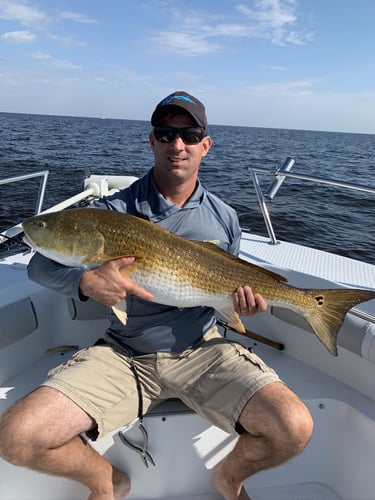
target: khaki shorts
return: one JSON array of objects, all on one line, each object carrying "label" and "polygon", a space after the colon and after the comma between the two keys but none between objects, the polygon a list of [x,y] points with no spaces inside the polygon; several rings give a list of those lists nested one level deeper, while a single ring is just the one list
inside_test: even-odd
[{"label": "khaki shorts", "polygon": [[159,353],[136,356],[132,358],[124,352],[110,344],[94,346],[77,352],[70,360],[49,372],[48,378],[42,385],[53,387],[66,395],[92,417],[97,422],[97,432],[89,436],[94,439],[128,423],[137,418],[139,404],[137,386],[131,364],[133,359],[142,388],[143,408],[144,414],[168,398],[179,398],[190,408],[213,424],[230,433],[237,430],[236,424],[243,409],[249,399],[264,385],[280,380],[276,373],[257,356],[238,343],[224,339],[215,327],[205,334],[201,342],[192,348],[179,353]]}]

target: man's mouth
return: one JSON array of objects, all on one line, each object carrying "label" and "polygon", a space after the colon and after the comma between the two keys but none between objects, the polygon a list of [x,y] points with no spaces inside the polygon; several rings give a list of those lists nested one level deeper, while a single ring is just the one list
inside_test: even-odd
[{"label": "man's mouth", "polygon": [[170,157],[168,158],[170,162],[180,162],[186,159],[183,157]]}]

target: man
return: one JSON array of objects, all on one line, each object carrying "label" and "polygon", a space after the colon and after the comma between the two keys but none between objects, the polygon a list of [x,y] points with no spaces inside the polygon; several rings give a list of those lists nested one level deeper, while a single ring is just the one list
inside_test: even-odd
[{"label": "man", "polygon": [[[71,361],[51,372],[43,385],[8,410],[0,424],[0,453],[8,461],[44,472],[74,479],[86,485],[91,491],[89,500],[110,500],[123,498],[130,490],[130,479],[126,473],[115,468],[82,440],[79,435],[86,432],[93,440],[136,418],[139,412],[139,396],[144,412],[169,397],[178,397],[209,421],[229,432],[238,432],[240,436],[234,449],[213,472],[213,485],[226,500],[249,499],[242,485],[247,478],[258,471],[278,465],[302,451],[311,436],[312,420],[305,406],[256,355],[236,343],[222,339],[215,326],[215,313],[211,308],[201,307],[180,309],[153,303],[151,294],[125,275],[134,258],[123,258],[89,271],[61,266],[37,254],[29,264],[29,276],[45,286],[82,300],[90,297],[111,307],[126,297],[128,320],[125,326],[112,314],[110,326],[102,343],[75,355]],[[96,203],[97,207],[127,212],[150,220],[183,237],[199,240],[216,240],[223,249],[238,255],[241,234],[237,217],[232,209],[207,191],[199,182],[198,172],[201,161],[211,148],[211,139],[207,132],[207,120],[203,104],[187,92],[175,92],[159,103],[151,117],[153,128],[149,138],[155,161],[154,168],[128,188]],[[246,286],[233,292],[234,307],[240,315],[251,315],[267,308],[264,299]],[[168,359],[168,371],[163,366],[162,359]],[[140,384],[135,384],[134,377],[139,378]]]}]

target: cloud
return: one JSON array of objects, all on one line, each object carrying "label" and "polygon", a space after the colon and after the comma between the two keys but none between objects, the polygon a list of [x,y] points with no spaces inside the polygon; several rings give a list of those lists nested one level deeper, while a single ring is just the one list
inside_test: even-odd
[{"label": "cloud", "polygon": [[244,15],[253,31],[253,36],[260,38],[265,38],[270,40],[275,44],[280,45],[284,45],[288,43],[300,45],[304,43],[304,36],[291,28],[297,23],[298,17],[296,11],[296,0],[254,0],[254,8],[252,9],[243,4],[237,5],[237,10]]},{"label": "cloud", "polygon": [[313,34],[298,29],[297,0],[254,0],[249,4],[240,3],[225,17],[217,13],[213,14],[202,10],[190,11],[186,9],[180,10],[176,8],[167,10],[170,16],[168,20],[171,26],[179,26],[179,30],[174,29],[164,29],[150,38],[151,46],[153,51],[175,52],[180,55],[191,56],[197,56],[220,51],[228,40],[249,39],[263,39],[280,46],[287,45],[301,45],[311,41]]},{"label": "cloud", "polygon": [[16,21],[20,23],[24,26],[29,26],[40,27],[50,20],[49,19],[48,15],[40,9],[30,6],[28,2],[24,0],[0,0],[0,19],[8,21]]},{"label": "cloud", "polygon": [[76,23],[85,24],[97,24],[96,20],[78,12],[70,11],[63,11],[55,16],[49,15],[44,11],[36,7],[32,6],[28,0],[0,0],[0,20],[19,22],[23,26],[31,26],[37,29],[44,29],[52,23],[54,23],[59,20],[69,20]]},{"label": "cloud", "polygon": [[0,39],[6,42],[13,43],[26,43],[33,42],[36,38],[34,34],[29,31],[12,31],[14,32],[9,32],[5,33],[0,36]]},{"label": "cloud", "polygon": [[48,53],[38,51],[32,54],[31,53],[31,57],[39,61],[44,64],[57,69],[66,70],[72,70],[81,69],[82,67],[66,59],[59,59],[55,57]]},{"label": "cloud", "polygon": [[266,69],[273,71],[279,71],[281,72],[286,71],[286,67],[285,66],[277,65],[272,65],[268,66],[265,66]]},{"label": "cloud", "polygon": [[100,72],[92,79],[100,85],[105,85],[109,87],[121,87],[129,85],[135,87],[139,87],[143,85],[149,86],[149,82],[155,83],[154,82],[153,78],[147,75],[140,73],[136,70],[131,68],[127,68],[121,65],[113,64],[106,64],[101,67]]},{"label": "cloud", "polygon": [[173,52],[185,56],[195,56],[209,54],[218,51],[219,45],[206,39],[204,35],[188,33],[180,31],[167,31],[159,33],[152,38],[152,51]]},{"label": "cloud", "polygon": [[312,78],[308,79],[304,79],[279,82],[266,83],[262,84],[250,85],[247,89],[258,94],[267,95],[292,96],[300,96],[312,94],[313,90],[312,89],[315,83],[317,83],[323,79],[320,78]]},{"label": "cloud", "polygon": [[59,14],[59,18],[69,20],[77,23],[84,24],[97,24],[97,20],[90,18],[87,16],[77,12],[68,11],[64,11]]},{"label": "cloud", "polygon": [[253,4],[255,8],[251,9],[247,5],[241,4],[236,7],[238,11],[250,20],[256,22],[260,30],[269,30],[278,29],[288,25],[293,25],[297,19],[295,12],[295,2],[287,0],[254,0]]},{"label": "cloud", "polygon": [[79,47],[83,47],[87,46],[87,43],[70,36],[63,36],[65,37],[59,36],[51,33],[46,35],[50,40],[52,40],[57,43],[60,47],[67,48]]}]

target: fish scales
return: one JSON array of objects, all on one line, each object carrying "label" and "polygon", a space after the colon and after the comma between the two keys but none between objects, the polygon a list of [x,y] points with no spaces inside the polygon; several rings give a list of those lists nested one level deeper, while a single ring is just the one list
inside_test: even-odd
[{"label": "fish scales", "polygon": [[[125,223],[116,225],[116,230],[111,232],[105,225],[107,218],[101,221],[102,212],[97,220],[102,232],[108,235],[103,253],[103,262],[124,255],[136,255],[144,261],[139,263],[138,269],[146,269],[159,275],[164,275],[167,270],[183,282],[189,282],[192,286],[212,293],[225,292],[231,292],[241,284],[248,284],[249,280],[262,282],[266,286],[264,282],[265,272],[259,272],[257,277],[255,267],[249,268],[249,264],[239,259],[232,259],[230,268],[228,265],[229,254],[219,250],[214,245],[181,239],[157,226],[141,219],[129,216],[125,222],[121,216],[120,221]],[[270,280],[270,294],[274,282]],[[123,234],[127,234],[126,241]]]},{"label": "fish scales", "polygon": [[[238,258],[209,243],[187,240],[171,233],[153,223],[131,215],[107,210],[86,208],[40,215],[23,221],[23,227],[28,243],[40,253],[65,265],[92,268],[111,260],[126,256],[135,256],[134,265],[124,269],[124,273],[152,292],[156,302],[179,307],[210,306],[225,316],[236,330],[243,333],[245,329],[233,307],[232,294],[239,286],[250,285],[255,293],[259,293],[271,304],[275,304],[295,310],[305,318],[319,339],[333,355],[337,355],[337,334],[348,310],[355,305],[375,297],[375,291],[352,289],[300,289],[287,284],[284,277]],[[114,306],[114,310],[125,323],[126,316],[120,316],[119,306]]]}]

